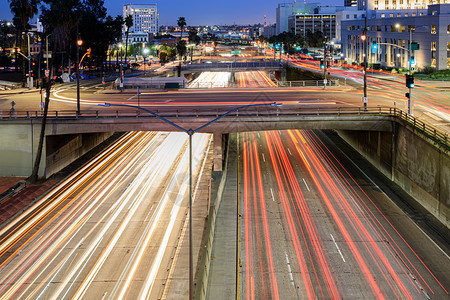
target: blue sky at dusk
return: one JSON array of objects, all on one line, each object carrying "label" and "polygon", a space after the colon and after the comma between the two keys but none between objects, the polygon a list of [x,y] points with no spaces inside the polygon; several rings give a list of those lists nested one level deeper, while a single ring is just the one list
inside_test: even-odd
[{"label": "blue sky at dusk", "polygon": [[[160,17],[159,22],[160,25],[176,25],[177,18],[182,16],[186,18],[187,25],[203,25],[240,24],[252,24],[264,22],[264,15],[267,15],[267,22],[270,24],[275,23],[276,17],[276,8],[279,3],[288,3],[294,1],[258,0],[229,0],[225,1],[209,0],[160,0],[156,1]],[[105,0],[105,5],[109,15],[114,16],[122,13],[122,6],[125,4],[143,4],[156,3],[153,1],[139,1]],[[0,19],[12,19],[12,15],[10,12],[8,0],[0,0]],[[311,3],[319,2],[325,5],[343,5],[343,0],[334,1],[332,0],[319,0],[317,1],[307,1]]]}]

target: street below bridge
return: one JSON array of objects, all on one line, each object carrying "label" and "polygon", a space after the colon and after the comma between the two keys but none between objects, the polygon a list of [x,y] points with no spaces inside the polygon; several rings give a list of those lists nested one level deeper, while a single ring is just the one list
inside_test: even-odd
[{"label": "street below bridge", "polygon": [[[434,241],[427,235],[434,231],[423,222],[420,229],[414,222],[423,212],[407,206],[404,202],[407,197],[375,172],[370,166],[330,132],[300,130],[286,131],[249,132],[239,134],[238,145],[234,137],[231,143],[227,179],[217,221],[222,227],[217,228],[207,299],[228,299],[237,292],[244,299],[443,299],[447,298],[450,285],[448,274],[450,263],[448,252],[448,237],[443,236]],[[239,200],[239,236],[236,237],[236,208]],[[239,238],[239,262],[231,267],[231,261],[236,261],[235,250]],[[237,269],[239,273],[239,287],[235,281]],[[239,192],[236,199],[236,188]]]},{"label": "street below bridge", "polygon": [[[166,91],[162,90],[141,89],[138,96],[136,89],[129,89],[122,91],[105,89],[100,81],[82,82],[81,91],[81,110],[99,110],[98,104],[109,103],[137,105],[153,110],[176,109],[183,111],[192,111],[198,107],[228,109],[247,104],[270,102],[276,102],[284,105],[279,109],[302,108],[316,108],[363,107],[360,83],[351,81],[351,78],[359,78],[360,74],[352,70],[343,71],[339,69],[339,77],[348,76],[347,85],[335,87],[311,87],[289,88],[271,87],[267,81],[259,88],[251,87],[251,84],[243,84],[238,88],[224,88],[186,89]],[[421,82],[414,90],[414,115],[419,118],[444,131],[450,132],[450,92],[445,85]],[[404,96],[404,83],[397,76],[376,75],[368,76],[369,80],[368,90],[369,100],[368,106],[373,107],[381,106],[386,107],[395,107],[406,111],[407,100]],[[11,102],[15,101],[15,110],[40,112],[40,103],[42,98],[38,91],[20,94],[8,93],[0,95],[0,109],[4,114],[11,109]],[[55,85],[51,95],[49,111],[76,110],[76,87],[74,83]],[[238,77],[239,82],[245,80]]]}]

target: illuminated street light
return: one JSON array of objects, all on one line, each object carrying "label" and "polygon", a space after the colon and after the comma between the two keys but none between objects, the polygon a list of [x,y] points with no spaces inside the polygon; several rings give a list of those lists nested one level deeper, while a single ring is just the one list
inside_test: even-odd
[{"label": "illuminated street light", "polygon": [[192,222],[193,218],[192,207],[192,136],[197,132],[208,126],[213,123],[237,110],[250,107],[261,106],[270,106],[277,107],[282,105],[275,102],[270,103],[251,104],[242,106],[233,109],[217,117],[211,121],[204,124],[196,129],[186,129],[178,125],[154,112],[139,106],[123,104],[111,104],[113,103],[98,104],[98,106],[107,107],[114,106],[125,107],[129,107],[143,110],[149,113],[167,123],[188,134],[189,138],[189,295],[193,295],[194,290],[193,281],[193,240],[192,235],[193,229]]},{"label": "illuminated street light", "polygon": [[[80,65],[79,56],[79,49],[82,44],[83,44],[83,41],[78,36],[77,43],[77,47],[76,60],[77,58],[76,67],[76,71],[77,89],[77,114],[80,114],[80,94],[79,77],[80,77],[79,72],[79,63]],[[70,74],[70,69],[69,72]]]}]

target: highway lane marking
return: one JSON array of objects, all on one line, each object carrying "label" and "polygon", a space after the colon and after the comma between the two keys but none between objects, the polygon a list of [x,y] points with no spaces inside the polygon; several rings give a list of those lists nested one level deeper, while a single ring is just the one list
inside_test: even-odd
[{"label": "highway lane marking", "polygon": [[263,161],[266,162],[264,153],[262,153]]},{"label": "highway lane marking", "polygon": [[337,244],[332,234],[330,232],[330,235],[340,255],[344,263],[345,262],[346,262],[340,250],[340,249]]},{"label": "highway lane marking", "polygon": [[290,262],[287,254],[285,251],[285,255],[288,268],[290,280],[292,285],[295,286],[294,280],[291,269],[290,264]]},{"label": "highway lane marking", "polygon": [[288,151],[291,156],[292,156],[292,154],[289,148],[287,148]]},{"label": "highway lane marking", "polygon": [[302,178],[303,181],[308,190],[309,192],[310,190],[310,189],[306,182],[304,178]]},{"label": "highway lane marking", "polygon": [[270,187],[272,198],[272,200],[275,202],[273,191],[272,187],[271,189]]}]

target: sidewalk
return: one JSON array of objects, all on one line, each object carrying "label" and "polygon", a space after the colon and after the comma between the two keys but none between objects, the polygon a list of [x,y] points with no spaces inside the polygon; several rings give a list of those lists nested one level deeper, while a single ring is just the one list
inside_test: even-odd
[{"label": "sidewalk", "polygon": [[225,299],[234,299],[236,291],[236,222],[237,172],[236,135],[230,135],[229,159],[227,168],[227,175],[222,198],[218,211],[216,219],[215,230],[210,269],[206,299],[212,299],[216,300]]}]

